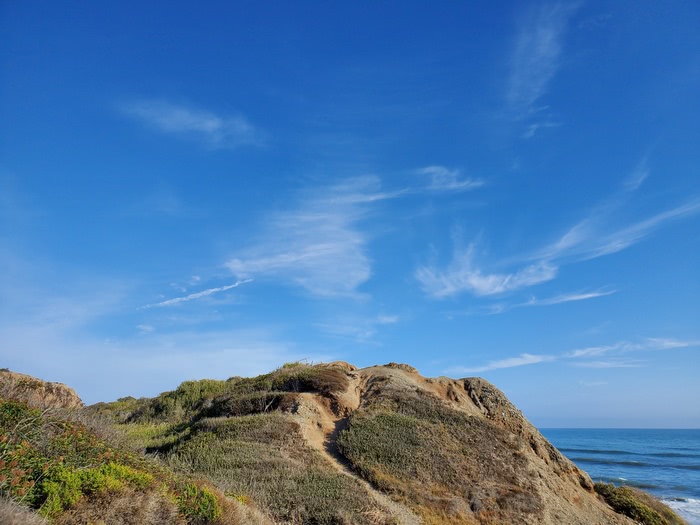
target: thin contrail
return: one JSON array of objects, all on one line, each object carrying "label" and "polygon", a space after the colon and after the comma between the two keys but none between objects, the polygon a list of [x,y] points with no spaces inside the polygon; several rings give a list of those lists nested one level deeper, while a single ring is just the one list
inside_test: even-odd
[{"label": "thin contrail", "polygon": [[138,309],[144,309],[168,306],[189,301],[221,292],[237,287],[242,284],[250,282],[254,279],[244,279],[227,286],[212,288],[203,291],[190,294],[186,296],[171,299],[156,303],[143,306]]}]

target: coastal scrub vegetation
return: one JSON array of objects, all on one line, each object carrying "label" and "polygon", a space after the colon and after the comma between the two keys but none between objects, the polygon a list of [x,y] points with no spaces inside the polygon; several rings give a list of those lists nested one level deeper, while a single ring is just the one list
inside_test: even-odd
[{"label": "coastal scrub vegetation", "polygon": [[[287,413],[295,410],[295,394],[312,392],[324,397],[345,390],[348,385],[347,375],[336,367],[314,366],[303,363],[288,363],[276,371],[253,378],[235,378],[199,386],[194,380],[184,383],[174,391],[165,393],[151,400],[124,399],[111,404],[100,404],[90,409],[121,424],[133,446],[159,456],[165,465],[177,472],[192,473],[208,480],[224,491],[227,496],[241,502],[254,502],[257,507],[263,508],[278,522],[328,525],[348,523],[367,524],[388,523],[368,502],[365,492],[357,480],[331,468],[318,452],[307,447],[299,426]],[[200,397],[191,393],[201,392]]]},{"label": "coastal scrub vegetation", "polygon": [[357,481],[332,469],[317,452],[305,446],[298,424],[278,412],[230,418],[207,418],[196,423],[190,435],[164,453],[165,463],[177,471],[190,471],[206,477],[234,498],[253,499],[261,508],[265,508],[277,521],[288,523],[340,524],[345,523],[367,524],[376,523],[365,515],[369,510],[366,495]]},{"label": "coastal scrub vegetation", "polygon": [[473,523],[473,514],[483,523],[506,522],[515,515],[534,517],[542,514],[542,503],[535,490],[529,490],[534,481],[528,477],[525,457],[521,452],[522,442],[508,442],[490,422],[449,408],[436,397],[416,390],[393,388],[389,384],[376,387],[370,402],[351,416],[346,430],[338,435],[338,448],[362,475],[380,489],[393,494],[413,507],[427,523]]},{"label": "coastal scrub vegetation", "polygon": [[288,393],[313,392],[326,395],[345,390],[348,384],[347,374],[333,366],[313,365],[296,362],[287,364],[270,373],[251,378],[233,377],[226,380],[211,380],[187,381],[178,386],[176,390],[163,393],[153,399],[126,397],[112,403],[99,403],[89,408],[92,412],[105,416],[117,423],[123,424],[138,423],[166,423],[176,424],[200,419],[205,417],[238,416],[271,411],[279,407]]},{"label": "coastal scrub vegetation", "polygon": [[597,482],[594,486],[595,491],[617,512],[626,515],[642,525],[686,525],[684,520],[679,517],[668,507],[650,494],[628,486],[617,486],[607,483]]},{"label": "coastal scrub vegetation", "polygon": [[[539,523],[544,521],[547,502],[537,486],[544,472],[534,469],[532,436],[504,431],[498,422],[475,412],[463,411],[414,382],[416,372],[401,365],[382,367],[362,378],[347,364],[314,365],[292,362],[259,377],[188,381],[152,399],[129,397],[72,410],[35,408],[20,400],[0,396],[0,523],[42,524],[108,523],[112,525],[264,525],[272,523],[327,525],[394,525],[400,523],[483,525],[501,523]],[[671,510],[640,491],[599,484],[594,489],[614,510],[644,525],[679,525],[684,523]],[[501,393],[488,384],[474,395],[487,413],[505,418],[509,410]]]},{"label": "coastal scrub vegetation", "polygon": [[[238,523],[236,504],[209,484],[184,476],[176,475],[159,463],[127,450],[113,446],[96,432],[61,411],[35,409],[20,401],[0,399],[0,497],[13,500],[17,504],[37,510],[39,515],[54,523],[94,521],[98,518],[113,523],[160,523],[234,525]],[[18,512],[6,504],[4,512]]]}]

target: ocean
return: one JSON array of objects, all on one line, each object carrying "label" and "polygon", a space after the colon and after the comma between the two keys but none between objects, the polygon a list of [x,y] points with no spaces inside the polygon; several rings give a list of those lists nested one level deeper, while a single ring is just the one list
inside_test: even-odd
[{"label": "ocean", "polygon": [[588,473],[594,481],[612,482],[617,485],[625,484],[642,489],[659,497],[692,525],[700,525],[700,430],[632,429],[540,429],[541,433],[566,456]]}]

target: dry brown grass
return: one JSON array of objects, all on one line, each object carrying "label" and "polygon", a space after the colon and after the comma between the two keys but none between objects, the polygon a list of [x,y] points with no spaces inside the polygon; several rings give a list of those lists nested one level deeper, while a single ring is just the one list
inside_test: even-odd
[{"label": "dry brown grass", "polygon": [[414,506],[429,523],[469,523],[476,519],[481,523],[507,523],[523,516],[534,518],[541,516],[543,505],[534,488],[535,481],[529,473],[523,451],[525,444],[507,437],[504,432],[485,419],[464,414],[450,408],[435,397],[425,392],[394,388],[391,384],[378,382],[373,389],[373,397],[351,417],[349,426],[338,438],[339,449],[362,475],[383,491],[396,494]]},{"label": "dry brown grass", "polygon": [[35,512],[9,499],[2,497],[0,500],[0,524],[5,525],[48,525],[48,522]]},{"label": "dry brown grass", "polygon": [[140,491],[128,490],[115,493],[107,493],[97,497],[81,499],[76,506],[63,514],[54,523],[58,525],[73,525],[87,523],[103,523],[111,525],[185,525],[184,519],[178,515],[177,507],[173,501],[156,491]]},{"label": "dry brown grass", "polygon": [[277,522],[297,524],[337,525],[342,524],[372,525],[378,523],[387,523],[385,513],[379,513],[384,519],[377,522],[372,513],[377,510],[366,496],[359,482],[332,469],[317,452],[307,447],[296,423],[284,414],[275,412],[232,418],[205,419],[197,423],[191,435],[167,452],[164,458],[174,469],[185,472],[193,472],[200,476],[205,476],[232,496],[254,503],[269,512]]}]

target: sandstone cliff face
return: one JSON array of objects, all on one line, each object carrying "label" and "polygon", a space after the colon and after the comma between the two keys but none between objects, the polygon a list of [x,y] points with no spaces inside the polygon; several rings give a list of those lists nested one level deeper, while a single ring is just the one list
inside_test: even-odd
[{"label": "sandstone cliff face", "polygon": [[313,418],[308,409],[302,410],[310,436],[325,428],[326,440],[315,439],[331,452],[336,450],[375,490],[379,489],[411,511],[413,518],[400,517],[398,523],[529,524],[574,525],[633,524],[632,520],[617,514],[594,493],[590,478],[552,446],[509,400],[494,386],[482,379],[423,378],[411,366],[394,364],[358,369],[351,368],[343,363],[339,365],[351,381],[346,391],[330,394],[331,399],[316,410],[324,417]]},{"label": "sandstone cliff face", "polygon": [[84,406],[83,402],[73,389],[61,383],[48,382],[23,374],[3,369],[0,373],[0,397],[17,399],[23,401],[36,408],[79,408]]}]

